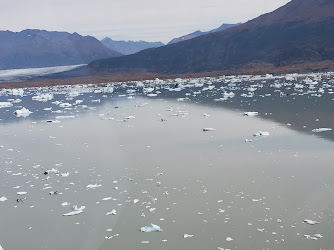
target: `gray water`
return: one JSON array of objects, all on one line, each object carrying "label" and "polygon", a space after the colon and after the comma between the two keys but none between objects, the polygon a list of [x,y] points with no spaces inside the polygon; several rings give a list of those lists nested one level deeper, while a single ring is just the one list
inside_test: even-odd
[{"label": "gray water", "polygon": [[[5,249],[196,249],[304,249],[333,249],[334,209],[333,190],[334,186],[332,156],[334,151],[333,132],[311,133],[312,128],[333,126],[332,97],[330,89],[322,97],[313,97],[309,95],[284,97],[270,88],[261,90],[273,95],[262,97],[262,92],[256,92],[253,98],[241,98],[237,88],[233,90],[236,96],[223,102],[212,101],[214,95],[220,95],[219,91],[194,94],[199,88],[190,88],[175,92],[156,86],[154,92],[160,91],[157,97],[147,97],[139,87],[130,99],[125,87],[115,85],[114,93],[88,92],[66,100],[66,91],[54,95],[54,99],[47,102],[38,102],[30,99],[41,89],[25,90],[24,96],[19,97],[3,92],[0,102],[21,97],[21,102],[9,108],[0,109],[1,148],[0,165],[0,199],[3,195],[8,199],[0,204],[0,244]],[[17,118],[13,113],[20,105],[34,112],[25,118]],[[140,232],[140,228],[152,224],[159,225],[163,231],[146,233]],[[72,210],[72,205],[87,206],[80,215],[62,216]],[[246,111],[259,111],[259,116],[246,117],[239,114]],[[271,134],[266,137],[252,137],[256,131],[267,131]],[[60,109],[55,100],[74,104],[70,107]],[[320,234],[324,237],[313,241],[303,235]],[[318,222],[315,226],[302,223],[306,218]],[[101,184],[96,189],[86,189],[88,184]],[[53,113],[44,107],[51,107],[64,113]],[[57,173],[43,174],[53,168],[58,169]],[[67,119],[56,119],[56,116],[75,116]],[[105,215],[113,209],[117,211],[117,215]],[[214,131],[203,132],[203,128],[214,128]],[[82,104],[74,105],[75,100],[83,100]],[[16,195],[21,191],[26,191],[27,195]],[[16,199],[25,197],[24,202],[17,202]],[[60,173],[68,173],[69,177],[62,177]],[[184,238],[185,233],[194,237]],[[72,204],[67,206],[61,206],[65,202]],[[225,83],[216,83],[217,88]],[[59,120],[59,123],[45,122]],[[55,190],[58,194],[50,195]],[[45,90],[51,93],[56,90]],[[130,116],[134,119],[123,119]]]}]

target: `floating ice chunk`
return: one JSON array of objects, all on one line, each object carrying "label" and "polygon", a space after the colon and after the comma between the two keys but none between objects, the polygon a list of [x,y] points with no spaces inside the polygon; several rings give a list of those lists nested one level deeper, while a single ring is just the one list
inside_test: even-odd
[{"label": "floating ice chunk", "polygon": [[155,208],[151,208],[150,207],[149,212],[153,212],[157,209]]},{"label": "floating ice chunk", "polygon": [[195,235],[184,234],[183,238],[190,238],[194,236]]},{"label": "floating ice chunk", "polygon": [[232,241],[234,240],[230,237],[227,237],[226,240],[227,242]]},{"label": "floating ice chunk", "polygon": [[62,215],[65,216],[71,216],[81,214],[85,208],[85,206],[82,206],[78,208],[77,204],[76,206],[75,204],[72,209],[73,209],[73,211]]},{"label": "floating ice chunk", "polygon": [[156,97],[158,95],[154,93],[151,93],[146,95],[149,97]]},{"label": "floating ice chunk", "polygon": [[67,173],[61,173],[61,176],[64,177],[68,177],[69,176],[69,172],[65,172]]},{"label": "floating ice chunk", "polygon": [[107,197],[102,199],[103,201],[107,201],[112,199],[112,197]]},{"label": "floating ice chunk", "polygon": [[104,238],[109,240],[115,237],[119,236],[119,234],[117,234],[107,237],[109,236],[107,236]]},{"label": "floating ice chunk", "polygon": [[245,112],[241,114],[244,116],[254,116],[258,115],[258,112]]},{"label": "floating ice chunk", "polygon": [[266,132],[260,131],[252,135],[255,137],[258,137],[269,136],[269,132]]},{"label": "floating ice chunk", "polygon": [[115,209],[114,209],[111,211],[106,213],[106,215],[116,215],[117,213]]},{"label": "floating ice chunk", "polygon": [[6,108],[11,107],[14,105],[12,103],[8,102],[0,102],[0,108]]},{"label": "floating ice chunk", "polygon": [[72,104],[68,103],[62,103],[58,105],[60,106],[59,107],[67,108],[72,106]]},{"label": "floating ice chunk", "polygon": [[63,214],[63,216],[71,216],[80,214],[84,211],[82,210],[75,210],[77,211],[73,211],[68,213]]},{"label": "floating ice chunk", "polygon": [[131,119],[135,119],[135,116],[126,116],[128,117],[124,117],[124,119],[128,120]]},{"label": "floating ice chunk", "polygon": [[310,225],[314,225],[318,223],[318,222],[312,220],[306,219],[302,222]]},{"label": "floating ice chunk", "polygon": [[140,201],[138,199],[134,199],[133,202],[135,204]]},{"label": "floating ice chunk", "polygon": [[203,128],[203,132],[214,131],[216,130],[213,128]]},{"label": "floating ice chunk", "polygon": [[4,250],[2,246],[0,244],[0,250]]},{"label": "floating ice chunk", "polygon": [[60,205],[65,206],[67,206],[71,204],[67,202],[64,202]]},{"label": "floating ice chunk", "polygon": [[[3,197],[0,198],[0,202],[3,202],[7,200],[7,198],[3,196]],[[1,248],[0,247],[0,249],[1,249]]]},{"label": "floating ice chunk", "polygon": [[37,95],[32,97],[32,100],[38,101],[45,102],[52,100],[54,96],[53,95],[53,94],[46,93],[44,94]]},{"label": "floating ice chunk", "polygon": [[89,189],[94,189],[98,187],[101,187],[103,185],[99,184],[89,184],[89,186],[88,184],[86,188]]},{"label": "floating ice chunk", "polygon": [[332,128],[315,128],[317,129],[313,129],[312,132],[320,133],[321,132],[332,131]]},{"label": "floating ice chunk", "polygon": [[12,89],[12,95],[23,96],[24,95],[24,91],[21,87],[20,89]]},{"label": "floating ice chunk", "polygon": [[19,192],[17,192],[17,195],[24,195],[28,193],[24,191],[23,191]]},{"label": "floating ice chunk", "polygon": [[56,119],[64,119],[75,118],[75,116],[56,116]]},{"label": "floating ice chunk", "polygon": [[140,229],[141,232],[158,232],[163,230],[161,229],[160,226],[153,224],[150,225],[152,226],[148,226],[142,227]]}]

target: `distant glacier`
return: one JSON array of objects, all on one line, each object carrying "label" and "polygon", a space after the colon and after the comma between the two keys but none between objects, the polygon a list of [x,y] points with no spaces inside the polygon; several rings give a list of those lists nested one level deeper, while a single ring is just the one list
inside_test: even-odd
[{"label": "distant glacier", "polygon": [[52,67],[36,68],[18,69],[0,70],[0,82],[15,81],[21,81],[30,79],[36,77],[49,75],[51,74],[63,72],[78,68],[82,66],[85,66],[87,64],[81,64],[77,65],[59,66]]}]

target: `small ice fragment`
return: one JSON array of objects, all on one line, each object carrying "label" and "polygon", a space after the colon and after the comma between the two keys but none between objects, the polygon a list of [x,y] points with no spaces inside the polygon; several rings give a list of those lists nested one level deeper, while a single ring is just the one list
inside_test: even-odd
[{"label": "small ice fragment", "polygon": [[254,116],[258,115],[258,112],[245,112],[241,114],[244,116]]},{"label": "small ice fragment", "polygon": [[103,185],[99,184],[89,184],[89,186],[88,184],[86,188],[89,189],[94,189],[98,187],[101,187]]},{"label": "small ice fragment", "polygon": [[315,128],[317,129],[313,129],[312,132],[320,133],[321,132],[332,131],[332,128]]},{"label": "small ice fragment", "polygon": [[133,202],[135,204],[140,201],[138,199],[134,199]]},{"label": "small ice fragment", "polygon": [[143,232],[158,232],[163,230],[161,229],[160,226],[154,224],[150,224],[152,225],[150,226],[141,227],[140,231]]},{"label": "small ice fragment", "polygon": [[28,193],[24,191],[23,191],[21,192],[17,192],[17,195],[24,195]]},{"label": "small ice fragment", "polygon": [[107,236],[104,238],[109,240],[115,237],[119,236],[119,234],[117,234],[107,237],[109,236]]},{"label": "small ice fragment", "polygon": [[258,132],[253,134],[254,137],[258,137],[269,136],[269,132],[260,131]]},{"label": "small ice fragment", "polygon": [[149,244],[149,241],[143,241],[140,243],[145,244]]},{"label": "small ice fragment", "polygon": [[311,220],[307,219],[306,218],[303,222],[310,225],[314,225],[318,223],[318,222]]},{"label": "small ice fragment", "polygon": [[213,128],[203,128],[203,132],[214,131],[216,130]]},{"label": "small ice fragment", "polygon": [[106,215],[116,215],[117,214],[115,209],[114,209],[111,211],[106,213]]},{"label": "small ice fragment", "polygon": [[107,201],[112,199],[112,197],[107,197],[102,199],[103,201]]},{"label": "small ice fragment", "polygon": [[0,102],[0,108],[6,108],[11,107],[14,105],[12,103],[8,102]]},{"label": "small ice fragment", "polygon": [[61,176],[64,177],[68,177],[69,176],[69,172],[65,173],[61,173]]},{"label": "small ice fragment", "polygon": [[150,207],[149,212],[153,212],[157,209],[155,208],[151,208]]},{"label": "small ice fragment", "polygon": [[190,238],[194,236],[195,235],[184,234],[183,238]]},{"label": "small ice fragment", "polygon": [[71,204],[67,202],[64,202],[60,205],[65,206],[67,206]]},{"label": "small ice fragment", "polygon": [[226,240],[227,242],[232,241],[234,240],[230,237],[227,237]]},{"label": "small ice fragment", "polygon": [[[7,200],[7,198],[3,196],[3,197],[0,198],[0,202],[3,202]],[[1,248],[0,247],[0,249],[1,249]]]},{"label": "small ice fragment", "polygon": [[30,111],[24,107],[20,110],[13,111],[15,112],[13,113],[17,116],[15,117],[26,117],[28,116],[32,113],[34,113]]}]

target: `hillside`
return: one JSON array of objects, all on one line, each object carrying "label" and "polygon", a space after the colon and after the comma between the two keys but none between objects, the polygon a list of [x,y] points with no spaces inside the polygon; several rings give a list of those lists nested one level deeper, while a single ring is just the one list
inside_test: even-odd
[{"label": "hillside", "polygon": [[291,2],[273,12],[263,15],[248,22],[222,31],[205,35],[186,41],[158,48],[145,50],[133,55],[110,59],[98,60],[88,65],[91,72],[114,72],[141,71],[170,74],[175,73],[181,73],[200,72],[243,68],[272,67],[286,66],[304,63],[320,62],[328,60],[334,60],[334,0],[292,0]]},{"label": "hillside", "polygon": [[219,27],[215,29],[205,32],[203,32],[199,30],[189,34],[176,38],[172,39],[168,44],[168,45],[184,41],[207,34],[208,34],[221,31],[235,26],[240,25],[240,23],[236,24],[223,24]]},{"label": "hillside", "polygon": [[43,67],[81,64],[85,64],[97,59],[107,58],[121,56],[120,53],[110,50],[94,37],[88,36],[84,37],[76,33],[71,34],[66,32],[51,32],[43,30],[25,30],[20,32],[0,31],[0,69],[13,69],[22,68]]}]

